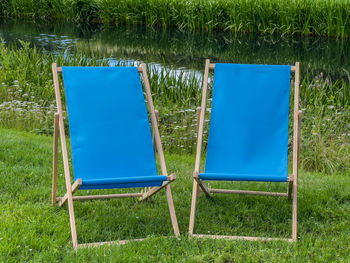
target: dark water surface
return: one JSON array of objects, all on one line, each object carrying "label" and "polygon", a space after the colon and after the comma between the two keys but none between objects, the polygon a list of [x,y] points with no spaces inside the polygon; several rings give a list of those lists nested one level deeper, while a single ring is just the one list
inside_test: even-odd
[{"label": "dark water surface", "polygon": [[137,28],[124,28],[94,32],[69,23],[44,24],[37,24],[21,21],[10,21],[0,21],[0,37],[7,43],[17,43],[21,40],[27,41],[45,50],[57,52],[63,52],[67,49],[76,49],[86,51],[86,53],[93,52],[99,56],[105,56],[117,60],[143,62],[180,69],[194,70],[196,72],[202,71],[204,66],[204,59],[209,58],[214,62],[258,63],[263,64],[293,64],[297,61],[301,61],[302,75],[312,77],[321,73],[333,79],[348,79],[350,70],[350,40],[341,40],[322,38],[310,38],[271,36],[243,35],[236,35],[224,32],[212,33],[185,33],[170,29],[165,32],[159,32],[151,29]]}]

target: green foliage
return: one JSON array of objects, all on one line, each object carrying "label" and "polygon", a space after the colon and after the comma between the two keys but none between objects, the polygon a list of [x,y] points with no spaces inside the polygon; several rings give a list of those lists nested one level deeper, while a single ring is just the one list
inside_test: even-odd
[{"label": "green foliage", "polygon": [[60,18],[72,21],[78,21],[84,24],[89,23],[101,23],[114,26],[123,25],[143,25],[155,28],[176,28],[182,30],[201,30],[205,31],[222,30],[228,30],[234,32],[255,32],[263,34],[285,34],[292,35],[296,34],[341,37],[350,37],[349,21],[350,17],[350,0],[297,0],[293,1],[275,0],[210,0],[206,1],[200,0],[144,0],[42,0],[38,1],[26,0],[14,0],[2,5],[2,11],[0,15],[41,19]]},{"label": "green foliage", "polygon": [[[63,54],[43,53],[35,47],[31,49],[27,43],[22,43],[22,47],[18,49],[12,46],[8,47],[1,43],[0,48],[0,126],[27,130],[42,134],[48,134],[52,132],[53,115],[55,111],[54,92],[52,80],[51,63],[56,62],[60,65],[92,66],[101,65],[105,66],[112,62],[123,65],[123,63],[77,50],[73,52],[67,51]],[[311,71],[303,71],[300,91],[300,107],[303,111],[301,146],[301,167],[306,170],[327,172],[326,173],[344,172],[350,170],[350,85],[348,79],[333,80],[320,73],[315,76]],[[193,153],[196,147],[197,127],[196,107],[200,106],[202,78],[201,73],[193,74],[194,71],[174,70],[165,66],[161,67],[151,64],[147,66],[154,102],[160,113],[160,132],[165,150],[174,153]],[[205,131],[204,142],[207,141],[207,127]],[[289,123],[292,128],[292,116]],[[290,129],[290,138],[292,138],[292,129]],[[64,95],[62,91],[63,104],[64,102]],[[211,91],[211,82],[208,89]],[[290,147],[293,141],[290,139]]]},{"label": "green foliage", "polygon": [[25,42],[21,42],[21,47],[17,49],[16,47],[7,48],[2,41],[0,44],[0,78],[3,85],[0,91],[0,100],[5,101],[10,99],[14,99],[12,91],[10,93],[4,88],[8,87],[21,92],[19,96],[26,94],[34,97],[34,101],[38,101],[42,100],[43,104],[47,106],[54,100],[54,91],[52,87],[52,75],[51,64],[55,62],[59,65],[84,65],[89,66],[104,65],[104,66],[108,65],[108,60],[100,60],[92,55],[88,56],[80,52],[69,52],[56,55],[53,53],[44,53],[35,47],[31,48],[29,43]]},{"label": "green foliage", "polygon": [[74,5],[76,20],[84,25],[96,24],[96,23],[100,22],[99,11],[100,11],[97,3],[93,1],[87,0],[77,0],[74,4]]},{"label": "green foliage", "polygon": [[10,0],[2,0],[0,3],[0,17],[6,17],[7,15],[12,13],[12,9],[10,4]]},{"label": "green foliage", "polygon": [[[74,251],[71,245],[71,238],[67,205],[61,207],[51,207],[52,137],[5,129],[0,129],[0,234],[0,262],[7,262],[348,262],[350,258],[350,176],[336,174],[331,175],[300,172],[298,194],[298,243],[291,243],[282,241],[264,242],[194,239],[187,236],[194,167],[194,155],[166,154],[168,172],[177,172],[177,179],[171,185],[181,236],[174,239],[164,190],[155,195],[152,201],[141,202],[133,198],[74,202],[79,243],[148,237],[144,242],[132,242],[123,246],[111,245]],[[281,237],[291,237],[291,203],[285,198],[217,194],[212,201],[203,195],[198,198],[195,233]],[[210,186],[231,189],[244,189],[268,191],[286,191],[287,184],[243,182],[214,182]],[[77,191],[76,195],[120,193],[131,189],[116,189],[112,190]],[[58,195],[63,195],[65,191],[62,162],[59,157]]]}]

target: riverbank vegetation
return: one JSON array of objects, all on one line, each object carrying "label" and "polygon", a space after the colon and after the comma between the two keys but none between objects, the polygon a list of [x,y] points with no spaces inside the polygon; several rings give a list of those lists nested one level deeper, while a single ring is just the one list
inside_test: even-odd
[{"label": "riverbank vegetation", "polygon": [[235,32],[250,32],[264,34],[321,36],[346,38],[350,36],[350,0],[296,0],[292,1],[276,0],[210,0],[206,1],[198,0],[189,1],[185,0],[72,0],[42,0],[38,1],[24,0],[3,0],[0,4],[0,16],[7,17],[34,19],[43,21],[61,20],[70,21],[93,28],[102,26],[106,27],[110,26],[115,27],[121,26],[140,25],[154,28],[169,29],[174,28],[184,31],[202,30],[206,31],[223,30]]},{"label": "riverbank vegetation", "polygon": [[[134,62],[124,62],[96,56],[92,53],[87,54],[78,50],[63,53],[43,52],[35,47],[31,48],[28,43],[22,43],[22,47],[0,45],[0,126],[4,127],[21,129],[38,133],[52,134],[53,114],[55,110],[54,94],[51,70],[51,63],[56,62],[60,65],[78,65],[82,66],[109,65],[123,65]],[[348,171],[350,164],[350,91],[349,79],[331,79],[323,71],[315,75],[305,70],[302,74],[300,107],[303,111],[301,146],[301,167],[305,170],[310,170],[331,173]],[[196,108],[200,105],[202,78],[200,72],[194,75],[193,71],[176,70],[163,66],[149,64],[148,68],[154,101],[160,113],[160,128],[164,146],[166,151],[174,153],[193,153],[196,145],[196,129],[197,125]]]}]

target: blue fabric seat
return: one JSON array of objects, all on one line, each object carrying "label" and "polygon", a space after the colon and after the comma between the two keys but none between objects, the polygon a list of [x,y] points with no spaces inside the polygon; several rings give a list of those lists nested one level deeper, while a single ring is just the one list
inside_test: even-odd
[{"label": "blue fabric seat", "polygon": [[231,174],[211,173],[201,173],[199,177],[203,180],[222,181],[254,181],[275,182],[285,182],[286,180],[285,176],[274,175],[260,174]]},{"label": "blue fabric seat", "polygon": [[74,178],[83,180],[80,189],[126,188],[132,187],[161,186],[163,181],[167,181],[167,176],[158,175],[157,170],[150,126],[145,100],[139,74],[136,67],[62,67],[64,81],[71,142]]},{"label": "blue fabric seat", "polygon": [[86,186],[92,186],[90,187],[96,186],[103,187],[107,187],[112,184],[113,185],[117,184],[121,186],[124,184],[131,184],[131,183],[135,184],[140,183],[138,184],[147,183],[157,183],[162,182],[167,180],[167,176],[162,176],[156,175],[154,176],[133,177],[127,177],[111,178],[111,177],[95,179],[84,179],[83,181],[83,185]]},{"label": "blue fabric seat", "polygon": [[288,177],[288,128],[289,112],[290,78],[291,66],[259,65],[225,64],[216,63],[215,67],[212,103],[205,169],[204,173],[199,174],[200,179],[205,180],[286,182]]}]

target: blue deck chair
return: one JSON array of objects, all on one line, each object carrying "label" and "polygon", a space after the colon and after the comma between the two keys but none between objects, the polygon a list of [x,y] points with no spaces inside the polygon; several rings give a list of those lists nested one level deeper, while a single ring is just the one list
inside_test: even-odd
[{"label": "blue deck chair", "polygon": [[[296,241],[297,237],[297,189],[298,167],[298,154],[301,113],[298,109],[299,87],[299,62],[295,66],[265,65],[222,64],[213,64],[206,60],[201,108],[198,113],[199,119],[197,148],[191,208],[189,230],[189,235],[197,237],[220,238],[254,240],[273,240],[282,238],[270,238],[239,236],[227,236],[194,234],[194,226],[197,195],[202,191],[209,197],[216,193],[285,196],[292,200],[292,238],[285,240]],[[288,182],[288,193],[263,192],[219,189],[209,189],[204,181],[249,181],[272,182]],[[205,168],[201,173],[200,164],[202,148],[203,128],[206,109],[208,77],[210,69],[215,69],[214,75],[213,92]],[[293,163],[293,173],[288,176],[288,132],[290,93],[290,80],[291,72],[295,72],[294,107]]]},{"label": "blue deck chair", "polygon": [[[172,225],[175,235],[179,235],[179,231],[170,187],[170,183],[175,180],[175,173],[168,176],[157,124],[157,119],[153,104],[150,87],[145,65],[137,67],[59,67],[54,63],[52,67],[57,107],[54,125],[53,177],[52,188],[52,204],[63,205],[67,200],[69,211],[73,247],[76,249],[82,246],[98,245],[107,243],[78,244],[73,205],[73,200],[109,199],[113,198],[138,197],[143,200],[149,198],[163,188],[165,188],[169,207]],[[62,72],[65,89],[72,153],[73,172],[75,181],[71,184],[67,149],[65,135],[58,75]],[[135,188],[140,187],[147,189],[146,193],[113,194],[105,195],[73,196],[74,192],[79,189]],[[58,136],[60,136],[67,193],[62,197],[56,197],[57,180]],[[139,73],[142,73],[153,133],[153,139],[146,105]],[[155,148],[158,153],[162,175],[158,175],[155,157]],[[120,244],[128,241],[114,241]]]}]

